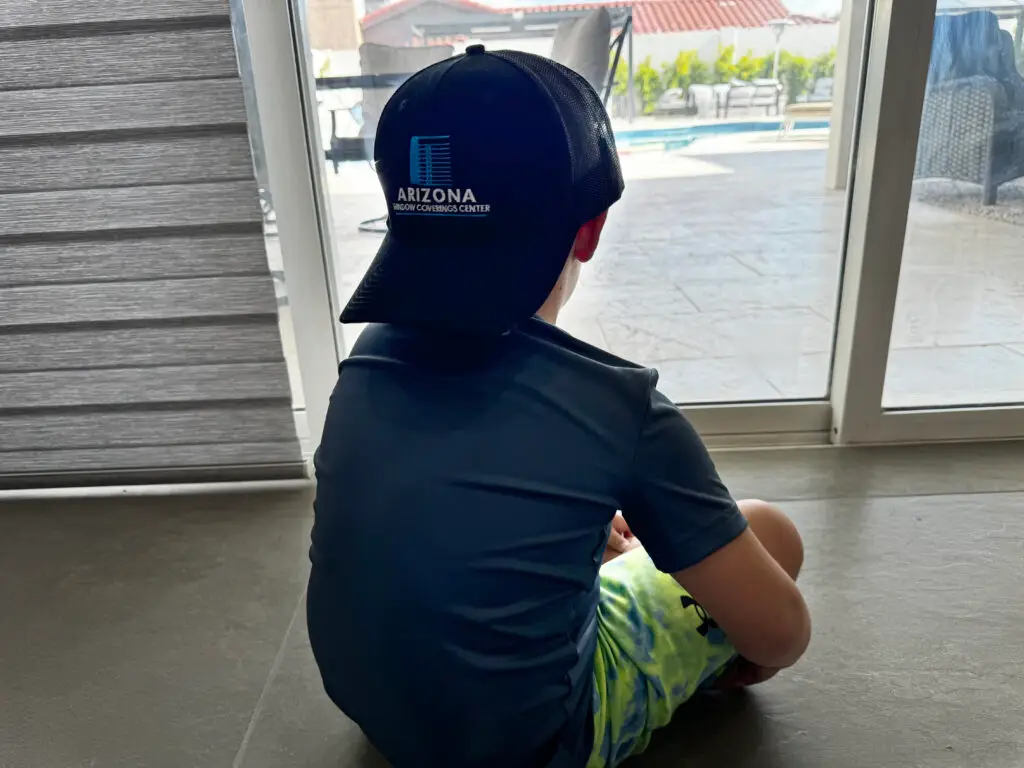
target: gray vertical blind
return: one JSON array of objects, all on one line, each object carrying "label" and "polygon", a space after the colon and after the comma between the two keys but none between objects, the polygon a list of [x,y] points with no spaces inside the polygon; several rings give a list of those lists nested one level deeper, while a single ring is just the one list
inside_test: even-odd
[{"label": "gray vertical blind", "polygon": [[301,476],[303,469],[277,321],[277,302],[265,255],[262,219],[246,129],[246,111],[234,48],[227,0],[0,0],[0,488],[87,483],[262,479]]}]

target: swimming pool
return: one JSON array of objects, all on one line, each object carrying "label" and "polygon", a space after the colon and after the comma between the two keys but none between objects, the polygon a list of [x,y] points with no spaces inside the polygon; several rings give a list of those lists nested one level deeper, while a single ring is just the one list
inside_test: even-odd
[{"label": "swimming pool", "polygon": [[[699,124],[675,127],[655,128],[641,128],[618,130],[614,133],[617,146],[623,148],[658,145],[664,145],[665,149],[679,149],[690,145],[699,138],[759,132],[779,132],[783,125],[783,119],[776,120],[756,120],[736,122]],[[830,120],[805,120],[796,122],[792,129],[794,131],[827,129],[830,125]]]}]

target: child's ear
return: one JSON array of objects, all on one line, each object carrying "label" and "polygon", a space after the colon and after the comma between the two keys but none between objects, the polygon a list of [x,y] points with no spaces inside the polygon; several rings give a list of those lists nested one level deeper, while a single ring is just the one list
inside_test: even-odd
[{"label": "child's ear", "polygon": [[607,218],[607,210],[581,227],[577,235],[574,250],[575,258],[582,263],[586,263],[592,259],[598,245],[603,228]]}]

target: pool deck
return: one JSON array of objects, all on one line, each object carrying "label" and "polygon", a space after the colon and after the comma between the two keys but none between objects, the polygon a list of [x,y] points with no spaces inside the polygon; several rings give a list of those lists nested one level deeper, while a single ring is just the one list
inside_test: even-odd
[{"label": "pool deck", "polygon": [[[597,257],[584,271],[579,290],[563,314],[562,324],[578,337],[621,356],[659,368],[665,393],[683,403],[822,398],[827,396],[845,197],[824,190],[826,132],[808,132],[782,140],[775,133],[703,138],[680,152],[648,151],[622,155],[627,187],[623,200],[613,208]],[[888,407],[1024,401],[1024,228],[913,203],[884,401]],[[353,163],[327,174],[339,287],[343,301],[350,294],[380,244],[380,236],[357,232],[358,222],[384,213],[384,202],[368,163]],[[345,328],[346,345],[350,346],[359,328]]]}]

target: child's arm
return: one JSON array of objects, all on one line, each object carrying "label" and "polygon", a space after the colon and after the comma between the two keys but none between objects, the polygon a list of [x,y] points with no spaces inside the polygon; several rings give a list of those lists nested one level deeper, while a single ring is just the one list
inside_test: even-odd
[{"label": "child's arm", "polygon": [[[802,655],[809,641],[810,623],[807,607],[794,581],[803,554],[798,533],[781,512],[762,502],[736,502],[719,476],[702,440],[677,407],[654,389],[649,409],[635,449],[632,474],[622,510],[630,527],[660,570],[673,576],[713,618],[743,658],[765,668],[789,667]],[[799,557],[786,557],[786,549],[796,550]],[[784,540],[792,540],[792,546],[780,546]]]},{"label": "child's arm", "polygon": [[735,539],[695,565],[673,574],[677,580],[713,617],[742,657],[762,667],[781,668],[791,666],[802,656],[809,642],[811,625],[808,609],[794,581],[762,545],[753,531],[749,528]]}]

